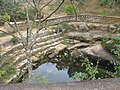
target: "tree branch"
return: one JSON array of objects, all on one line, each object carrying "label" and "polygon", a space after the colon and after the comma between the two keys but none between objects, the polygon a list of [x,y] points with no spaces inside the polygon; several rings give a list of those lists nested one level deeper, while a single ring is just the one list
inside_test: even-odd
[{"label": "tree branch", "polygon": [[42,7],[41,6],[41,10],[50,4],[53,0],[50,0],[49,2]]},{"label": "tree branch", "polygon": [[60,7],[64,2],[66,0],[62,0],[62,1],[58,7],[49,15],[44,19],[41,21],[41,23],[45,21],[55,13]]}]

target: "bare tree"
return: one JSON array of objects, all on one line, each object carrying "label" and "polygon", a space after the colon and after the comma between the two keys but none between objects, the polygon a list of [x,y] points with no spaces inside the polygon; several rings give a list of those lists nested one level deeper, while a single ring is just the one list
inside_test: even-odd
[{"label": "bare tree", "polygon": [[78,11],[80,7],[80,6],[84,4],[84,0],[69,0],[74,10],[75,18],[76,16],[76,22],[77,20],[78,15]]},{"label": "bare tree", "polygon": [[[25,12],[26,16],[26,20],[27,30],[26,29],[27,34],[25,35],[24,36],[21,32],[21,30],[17,23],[16,18],[12,17],[12,18],[14,22],[14,26],[11,25],[10,22],[7,22],[19,36],[16,36],[22,44],[25,52],[26,57],[28,64],[28,77],[31,78],[32,74],[32,61],[31,56],[33,55],[31,55],[33,47],[36,43],[36,39],[38,38],[39,32],[40,30],[44,28],[43,24],[41,24],[45,21],[55,13],[60,7],[64,2],[66,0],[61,0],[60,4],[56,7],[56,9],[47,16],[43,18],[42,16],[42,12],[46,6],[48,6],[53,0],[48,1],[46,4],[42,5],[41,6],[41,2],[44,0],[30,0],[32,1],[27,0],[23,0],[24,3],[23,8]],[[35,11],[33,16],[31,19],[30,16],[29,8],[35,9],[33,10]],[[35,33],[33,33],[33,27],[32,27],[36,22],[36,20],[38,20]],[[16,0],[13,1],[16,2]],[[8,33],[10,32],[5,32]],[[4,9],[5,11],[5,8]]]}]

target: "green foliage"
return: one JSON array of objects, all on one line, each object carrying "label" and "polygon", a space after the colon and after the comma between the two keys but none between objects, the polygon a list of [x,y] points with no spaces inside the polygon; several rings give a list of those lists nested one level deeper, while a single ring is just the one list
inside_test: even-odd
[{"label": "green foliage", "polygon": [[64,11],[69,15],[75,14],[74,13],[74,7],[70,4],[64,6]]},{"label": "green foliage", "polygon": [[101,6],[105,6],[112,7],[114,5],[120,5],[120,0],[100,0],[100,4]]},{"label": "green foliage", "polygon": [[102,44],[107,50],[113,54],[116,58],[120,59],[120,36],[118,36],[114,37],[112,40],[104,39],[103,38]]},{"label": "green foliage", "polygon": [[108,74],[112,76],[114,78],[119,78],[120,76],[120,62],[111,62],[114,66],[114,70],[116,71],[112,72],[108,71]]},{"label": "green foliage", "polygon": [[85,58],[87,59],[82,63],[82,66],[85,66],[86,68],[87,73],[89,77],[89,79],[93,79],[91,80],[99,79],[95,76],[99,73],[98,68],[98,63],[99,63],[98,61],[96,66],[92,65],[94,64],[88,60],[90,59]]},{"label": "green foliage", "polygon": [[2,17],[4,22],[9,21],[10,20],[10,16],[8,14],[4,14],[6,15],[2,15],[4,16]]},{"label": "green foliage", "polygon": [[13,58],[8,56],[0,56],[0,83],[4,83],[6,79],[15,74],[16,73],[15,68],[15,67],[10,65],[11,63],[12,60],[13,62]]},{"label": "green foliage", "polygon": [[108,15],[108,11],[105,9],[104,9],[99,13],[102,15],[107,16]]},{"label": "green foliage", "polygon": [[88,78],[88,74],[81,72],[77,73],[79,72],[75,72],[74,76],[72,78],[75,80],[79,79],[80,80],[86,80]]},{"label": "green foliage", "polygon": [[86,0],[75,0],[80,3],[78,4],[80,5],[84,5],[85,1]]},{"label": "green foliage", "polygon": [[54,10],[55,7],[53,6],[48,6],[49,10]]},{"label": "green foliage", "polygon": [[28,10],[29,16],[30,17],[28,18],[33,19],[33,15],[34,17],[36,13],[36,10],[33,8],[31,7],[30,6]]},{"label": "green foliage", "polygon": [[1,12],[0,15],[4,17],[3,18],[4,22],[8,20],[13,21],[13,18],[17,20],[17,21],[22,20],[24,20],[26,15],[25,14],[24,10],[23,12],[22,4],[21,0],[18,1],[14,0],[0,0],[0,6],[1,4],[0,9],[1,7],[0,12]]},{"label": "green foliage", "polygon": [[115,25],[116,29],[114,33],[120,33],[120,24],[116,24],[118,25]]},{"label": "green foliage", "polygon": [[94,80],[99,79],[101,78],[96,76],[99,74],[98,67],[99,62],[98,60],[96,65],[95,65],[87,58],[82,55],[81,54],[82,59],[81,57],[82,60],[83,58],[81,67],[84,67],[85,69],[85,71],[83,72],[78,72],[80,73],[77,72],[74,74],[73,79],[77,80],[77,79],[81,80],[85,80],[89,79]]},{"label": "green foliage", "polygon": [[0,25],[1,27],[4,23],[3,18],[0,14]]}]

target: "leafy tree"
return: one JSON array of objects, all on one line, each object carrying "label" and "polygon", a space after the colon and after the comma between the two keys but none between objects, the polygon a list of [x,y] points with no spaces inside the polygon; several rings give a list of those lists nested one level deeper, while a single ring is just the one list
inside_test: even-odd
[{"label": "leafy tree", "polygon": [[14,17],[17,21],[20,20],[24,20],[26,16],[25,17],[25,13],[22,8],[22,4],[21,0],[18,1],[14,0],[0,0],[0,13],[1,11],[0,15],[4,17],[2,18],[6,17],[6,14],[8,16],[9,14],[10,20],[10,21],[14,21],[13,20]]}]

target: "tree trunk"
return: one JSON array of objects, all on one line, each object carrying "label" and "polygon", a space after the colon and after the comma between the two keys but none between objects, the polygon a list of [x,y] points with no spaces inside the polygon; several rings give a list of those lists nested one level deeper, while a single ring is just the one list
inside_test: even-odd
[{"label": "tree trunk", "polygon": [[32,62],[31,55],[27,54],[26,58],[27,57],[28,70],[28,76],[29,82],[32,80],[30,80],[32,76]]},{"label": "tree trunk", "polygon": [[74,12],[76,19],[77,22],[77,17],[78,17],[76,8],[75,7],[73,1],[70,1],[72,6],[73,6]]}]

